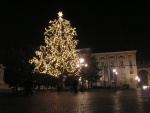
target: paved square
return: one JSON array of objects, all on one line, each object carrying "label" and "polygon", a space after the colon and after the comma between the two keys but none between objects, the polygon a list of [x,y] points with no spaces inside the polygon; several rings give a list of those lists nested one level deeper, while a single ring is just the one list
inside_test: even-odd
[{"label": "paved square", "polygon": [[147,90],[137,89],[120,90],[115,92],[111,90],[110,90],[97,89],[88,91],[84,92],[79,92],[78,94],[74,94],[70,92],[53,92],[49,91],[45,92],[34,92],[33,96],[29,95],[26,96],[22,95],[18,95],[12,96],[11,93],[0,93],[0,113],[149,113],[150,103],[150,89]]}]

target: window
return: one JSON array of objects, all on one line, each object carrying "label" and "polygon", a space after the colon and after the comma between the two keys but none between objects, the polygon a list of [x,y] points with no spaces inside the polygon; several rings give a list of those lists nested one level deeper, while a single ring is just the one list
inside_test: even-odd
[{"label": "window", "polygon": [[110,61],[110,66],[113,67],[115,66],[115,62],[114,61]]},{"label": "window", "polygon": [[132,66],[132,60],[129,60],[129,66]]},{"label": "window", "polygon": [[131,66],[130,70],[130,74],[133,74],[133,68]]},{"label": "window", "polygon": [[103,62],[99,62],[98,67],[100,68],[98,69],[103,69],[105,67],[105,63]]},{"label": "window", "polygon": [[123,61],[120,61],[119,64],[119,66],[124,66],[124,65]]},{"label": "window", "polygon": [[101,62],[101,66],[104,67],[104,62]]}]

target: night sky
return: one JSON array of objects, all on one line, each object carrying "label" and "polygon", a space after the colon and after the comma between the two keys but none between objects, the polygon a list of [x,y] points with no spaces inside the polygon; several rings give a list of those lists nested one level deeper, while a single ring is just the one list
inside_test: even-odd
[{"label": "night sky", "polygon": [[71,22],[71,26],[76,28],[77,33],[77,37],[76,37],[79,41],[77,48],[92,48],[94,52],[111,52],[122,51],[137,50],[137,60],[150,60],[150,26],[150,3],[142,1],[140,2],[129,3],[127,2],[120,2],[116,0],[110,2],[106,2],[97,0],[87,0],[86,2],[79,0],[46,0],[48,1],[40,0],[34,0],[27,2],[13,0],[7,1],[0,3],[0,39],[1,39],[0,43],[0,47],[11,46],[20,47],[24,47],[28,44],[40,45],[44,43],[44,33],[45,27],[47,27],[50,20],[58,19],[57,13],[62,10],[63,14],[63,18]]}]

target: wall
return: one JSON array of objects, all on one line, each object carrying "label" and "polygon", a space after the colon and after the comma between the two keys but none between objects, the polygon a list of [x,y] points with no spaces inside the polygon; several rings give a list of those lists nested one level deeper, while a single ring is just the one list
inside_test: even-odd
[{"label": "wall", "polygon": [[[137,86],[137,80],[136,82],[135,78],[137,75],[136,55],[136,50],[132,50],[134,51],[125,51],[115,52],[97,53],[92,53],[93,56],[96,57],[96,58],[99,63],[99,65],[98,65],[101,70],[102,71],[98,74],[104,78],[99,81],[104,83],[100,85],[108,86],[114,84],[112,83],[116,83],[118,86],[122,86],[124,84],[129,84],[131,88],[136,88]],[[116,72],[119,74],[116,74],[111,70],[116,69]]]}]

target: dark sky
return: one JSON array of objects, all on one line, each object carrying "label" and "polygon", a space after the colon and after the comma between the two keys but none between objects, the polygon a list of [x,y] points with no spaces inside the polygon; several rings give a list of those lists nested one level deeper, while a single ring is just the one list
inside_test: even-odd
[{"label": "dark sky", "polygon": [[46,0],[48,1],[40,0],[31,0],[27,2],[19,0],[9,0],[11,1],[6,0],[6,1],[0,3],[0,37],[1,41],[0,42],[0,46],[13,46],[22,47],[28,44],[33,44],[38,45],[43,44],[44,40],[44,35],[43,35],[45,27],[47,27],[50,20],[58,19],[57,11],[62,11],[64,15],[63,18],[70,21],[72,27],[76,27],[77,31],[77,38],[79,41],[77,48],[86,48],[91,47],[93,50],[93,52],[105,52],[122,51],[137,50],[137,60],[150,60],[150,26],[150,3],[142,1],[136,2],[120,2],[120,0],[114,0],[110,2],[106,2],[97,0],[86,0],[85,2],[80,0]]}]

